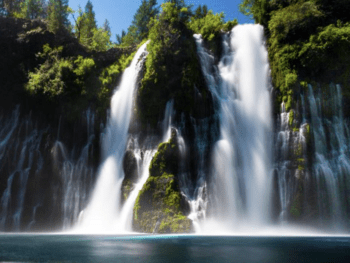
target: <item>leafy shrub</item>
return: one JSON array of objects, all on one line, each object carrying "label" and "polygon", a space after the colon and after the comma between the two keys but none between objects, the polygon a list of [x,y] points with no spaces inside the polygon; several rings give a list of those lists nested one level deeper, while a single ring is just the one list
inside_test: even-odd
[{"label": "leafy shrub", "polygon": [[221,30],[227,31],[231,30],[234,26],[238,24],[237,20],[229,21],[226,23],[224,23],[224,15],[225,14],[221,13],[214,14],[212,10],[208,10],[210,11],[205,16],[201,18],[197,18],[193,16],[188,24],[188,26],[193,32],[201,34],[203,38],[209,41],[213,40],[214,38],[218,36]]},{"label": "leafy shrub", "polygon": [[168,100],[174,99],[175,108],[185,112],[189,112],[193,110],[194,104],[193,97],[195,85],[201,91],[204,85],[202,85],[202,76],[196,52],[196,46],[191,32],[186,26],[188,19],[188,8],[179,9],[174,4],[169,2],[162,5],[162,12],[158,19],[152,19],[150,25],[150,31],[149,36],[150,42],[147,47],[149,53],[145,65],[145,73],[138,94],[138,113],[144,124],[148,123],[155,126]]},{"label": "leafy shrub", "polygon": [[272,12],[271,20],[268,23],[271,34],[271,39],[279,42],[288,40],[290,38],[299,38],[303,36],[308,36],[317,26],[320,20],[324,15],[319,9],[315,3],[311,1],[305,2],[299,2],[279,10]]},{"label": "leafy shrub", "polygon": [[38,68],[33,72],[29,72],[29,80],[26,86],[26,88],[30,93],[35,94],[41,92],[48,95],[51,97],[56,96],[61,94],[65,91],[66,87],[66,83],[67,78],[71,73],[73,69],[73,62],[69,59],[65,59],[61,58],[63,47],[59,47],[53,49],[47,44],[43,46],[43,53],[39,53],[38,56],[46,59],[44,63]]}]

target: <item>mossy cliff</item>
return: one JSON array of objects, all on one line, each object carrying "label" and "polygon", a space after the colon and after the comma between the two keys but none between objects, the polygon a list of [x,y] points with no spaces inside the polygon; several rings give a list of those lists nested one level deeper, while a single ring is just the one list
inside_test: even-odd
[{"label": "mossy cliff", "polygon": [[174,109],[195,117],[206,115],[210,112],[210,106],[206,109],[202,107],[205,112],[201,112],[195,102],[195,96],[196,92],[200,92],[206,102],[209,95],[206,86],[201,70],[196,51],[196,46],[193,37],[193,31],[187,28],[186,23],[189,17],[187,9],[177,9],[171,2],[163,5],[163,11],[160,15],[159,19],[151,21],[151,27],[149,35],[150,42],[147,48],[149,53],[146,61],[144,77],[137,95],[137,114],[144,125],[151,125],[151,127],[155,127],[158,121],[162,119],[166,104],[170,99],[174,99]]},{"label": "mossy cliff", "polygon": [[[288,216],[291,221],[298,221],[311,222],[317,219],[319,197],[317,193],[313,167],[315,163],[315,146],[309,101],[310,91],[310,84],[312,84],[313,93],[322,95],[320,110],[319,114],[322,118],[322,125],[326,128],[326,123],[332,121],[333,115],[332,109],[335,104],[332,100],[332,83],[340,84],[343,97],[342,105],[345,118],[349,118],[350,86],[350,18],[349,14],[350,8],[350,2],[345,0],[330,1],[326,0],[311,0],[263,1],[256,0],[250,10],[257,21],[264,25],[273,85],[274,89],[274,112],[276,123],[281,112],[281,103],[284,102],[285,108],[289,115],[287,135],[289,139],[288,152],[285,157],[281,152],[276,152],[276,161],[282,169],[287,169],[288,173],[287,180],[292,195],[287,210]],[[298,141],[301,136],[302,132],[306,142],[302,144]],[[273,199],[279,198],[277,193]],[[331,150],[328,140],[327,147]],[[279,126],[277,122],[275,127]]]},{"label": "mossy cliff", "polygon": [[138,231],[152,233],[188,233],[192,231],[192,221],[186,217],[189,211],[188,205],[181,193],[179,188],[178,167],[180,160],[176,131],[173,128],[170,140],[159,145],[157,153],[153,157],[149,170],[149,177],[139,194],[135,203],[133,213],[133,230]]},{"label": "mossy cliff", "polygon": [[[121,74],[133,57],[134,48],[112,48],[105,52],[90,51],[83,46],[66,29],[60,29],[54,33],[48,30],[47,23],[41,20],[16,19],[0,17],[0,77],[1,81],[0,96],[0,113],[2,124],[2,131],[7,135],[13,126],[13,131],[2,151],[0,186],[1,197],[7,187],[9,176],[20,169],[26,169],[28,178],[19,227],[11,215],[17,210],[18,199],[8,204],[8,215],[5,226],[6,230],[29,230],[50,231],[62,229],[64,209],[62,205],[67,189],[68,178],[64,178],[64,173],[75,165],[80,165],[79,169],[74,171],[73,182],[82,174],[79,189],[88,195],[94,183],[97,169],[100,162],[100,144],[101,124],[106,122],[106,113],[109,107],[110,98]],[[17,171],[13,177],[12,197],[19,196],[22,175]],[[14,147],[22,147],[26,157],[24,163],[28,168],[18,166],[21,152]],[[84,205],[85,199],[81,196],[80,205]],[[38,144],[28,146],[32,141]],[[31,229],[27,228],[31,222]]]},{"label": "mossy cliff", "polygon": [[285,102],[287,111],[296,106],[296,101],[299,97],[299,94],[304,92],[307,87],[307,83],[316,84],[321,87],[327,87],[331,82],[341,84],[346,101],[349,101],[350,79],[349,69],[350,49],[349,41],[350,33],[350,19],[347,13],[350,9],[350,5],[349,1],[341,0],[334,1],[320,0],[315,0],[307,1],[303,0],[295,1],[271,1],[267,3],[265,10],[261,10],[264,14],[263,22],[266,32],[272,80],[276,90],[275,111],[279,112],[281,101]]}]

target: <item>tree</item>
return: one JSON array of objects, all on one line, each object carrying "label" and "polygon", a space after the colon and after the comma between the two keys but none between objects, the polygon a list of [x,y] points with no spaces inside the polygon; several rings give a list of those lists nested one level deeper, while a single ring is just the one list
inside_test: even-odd
[{"label": "tree", "polygon": [[122,40],[125,36],[126,34],[125,30],[122,30],[122,31],[121,35],[117,34],[116,35],[117,44],[119,45],[122,44]]},{"label": "tree", "polygon": [[255,21],[256,23],[265,24],[267,23],[268,17],[268,7],[269,5],[268,0],[243,0],[239,7],[240,12],[244,14],[245,15],[252,17]]},{"label": "tree", "polygon": [[129,32],[133,32],[132,36],[134,37],[136,43],[137,42],[141,42],[142,40],[143,39],[147,37],[149,29],[148,28],[148,24],[152,18],[156,16],[158,14],[159,10],[156,6],[158,1],[154,0],[142,0],[142,2],[140,6],[136,12],[133,19],[131,28],[130,28]]},{"label": "tree", "polygon": [[[79,10],[72,12],[73,21],[74,19],[75,23],[74,28],[74,33],[78,40],[80,41],[81,39],[81,32],[83,25],[83,19],[84,14],[79,4],[78,9]],[[74,13],[78,13],[78,17],[76,19]]]},{"label": "tree", "polygon": [[175,7],[179,9],[184,8],[182,7],[187,7],[184,0],[168,0],[165,2],[169,2],[175,4]]},{"label": "tree", "polygon": [[90,49],[98,51],[106,51],[111,46],[110,35],[110,31],[106,31],[103,27],[99,27],[101,28],[95,29],[93,31],[93,36],[91,40],[91,44],[89,47]]},{"label": "tree", "polygon": [[104,31],[108,32],[109,35],[111,35],[111,30],[109,21],[106,19],[102,27]]},{"label": "tree", "polygon": [[82,25],[81,26],[80,37],[81,43],[87,46],[87,47],[91,46],[94,33],[94,30],[98,28],[97,27],[95,18],[95,14],[93,10],[93,6],[90,0],[86,4],[84,13],[81,17],[82,22],[81,20]]},{"label": "tree", "polygon": [[41,18],[45,18],[46,14],[45,5],[45,1],[43,0],[26,0],[22,5],[22,14],[25,18],[32,19]]},{"label": "tree", "polygon": [[64,28],[69,28],[70,24],[68,18],[68,14],[69,16],[70,9],[68,5],[68,0],[49,0],[48,11],[48,21],[49,29],[54,32],[61,28],[66,27]]},{"label": "tree", "polygon": [[197,19],[204,18],[207,14],[208,13],[208,9],[206,5],[203,5],[203,8],[200,4],[196,10],[195,9],[194,18]]},{"label": "tree", "polygon": [[22,2],[23,4],[24,0],[1,0],[0,5],[0,12],[4,14],[4,16],[13,17],[14,17],[21,12]]}]

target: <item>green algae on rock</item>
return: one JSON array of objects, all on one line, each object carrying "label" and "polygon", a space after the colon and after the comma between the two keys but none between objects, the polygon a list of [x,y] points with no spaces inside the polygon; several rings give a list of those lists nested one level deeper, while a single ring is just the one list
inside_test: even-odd
[{"label": "green algae on rock", "polygon": [[192,232],[192,221],[185,216],[189,210],[188,203],[182,195],[179,186],[179,181],[177,177],[179,160],[179,151],[176,130],[172,129],[171,139],[168,142],[162,143],[158,146],[158,151],[153,158],[150,167],[150,176],[140,192],[135,203],[133,214],[133,227],[135,231],[154,233],[187,233]]}]

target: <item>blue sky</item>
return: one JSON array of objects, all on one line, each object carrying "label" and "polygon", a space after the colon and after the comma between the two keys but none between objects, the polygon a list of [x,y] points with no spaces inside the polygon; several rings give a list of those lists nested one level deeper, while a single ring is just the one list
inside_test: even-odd
[{"label": "blue sky", "polygon": [[[105,20],[108,19],[112,32],[112,41],[115,41],[115,35],[120,34],[124,28],[125,32],[130,25],[134,15],[141,3],[141,0],[91,0],[95,13],[98,26],[102,26]],[[253,23],[253,20],[241,14],[238,10],[238,6],[241,1],[242,0],[185,0],[186,4],[193,4],[195,9],[199,5],[206,5],[215,12],[225,12],[225,20],[230,20],[237,18],[240,23]],[[84,9],[85,6],[88,0],[69,0],[69,6],[74,10],[78,10],[79,4]],[[164,1],[162,0],[157,0],[159,5]],[[71,21],[73,22],[72,18],[70,17]]]}]

